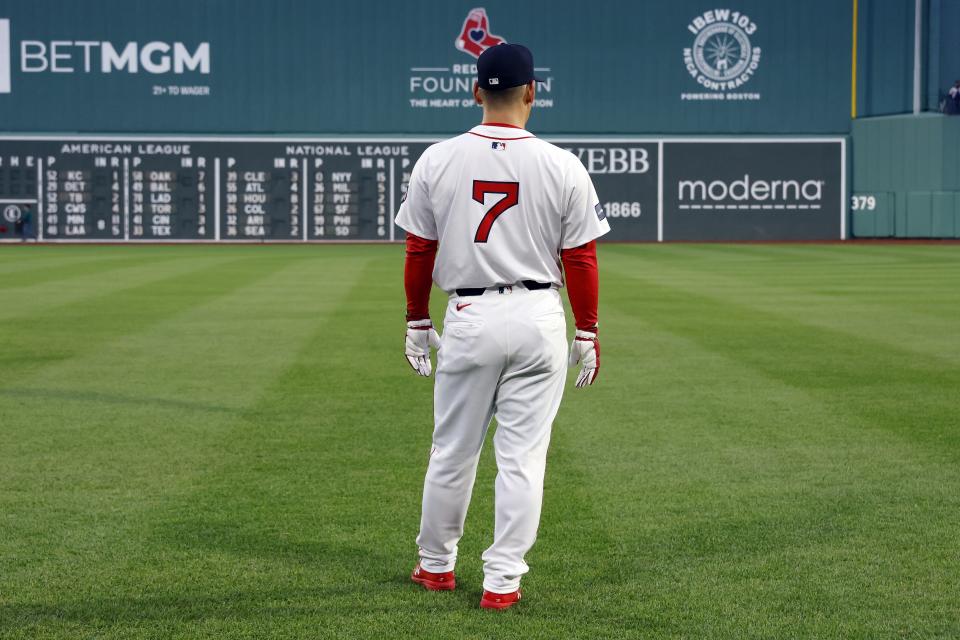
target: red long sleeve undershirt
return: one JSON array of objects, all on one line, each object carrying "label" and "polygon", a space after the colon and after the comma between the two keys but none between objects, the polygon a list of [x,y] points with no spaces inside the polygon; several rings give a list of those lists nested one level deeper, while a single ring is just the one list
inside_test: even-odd
[{"label": "red long sleeve undershirt", "polygon": [[[598,322],[598,295],[599,283],[596,250],[596,243],[592,241],[579,247],[562,250],[560,256],[564,269],[567,289],[577,328],[583,330],[594,330]],[[406,256],[404,272],[405,289],[407,298],[407,321],[429,319],[429,298],[432,285],[432,275],[438,244],[437,240],[428,240],[409,233],[406,238]]]},{"label": "red long sleeve undershirt", "polygon": [[564,270],[567,290],[577,329],[595,331],[598,324],[598,309],[599,287],[598,267],[595,240],[578,247],[562,250],[560,255]]},{"label": "red long sleeve undershirt", "polygon": [[409,233],[406,237],[406,255],[404,273],[404,279],[407,302],[407,321],[421,320],[429,318],[429,299],[432,286],[432,274],[439,241],[425,239]]}]

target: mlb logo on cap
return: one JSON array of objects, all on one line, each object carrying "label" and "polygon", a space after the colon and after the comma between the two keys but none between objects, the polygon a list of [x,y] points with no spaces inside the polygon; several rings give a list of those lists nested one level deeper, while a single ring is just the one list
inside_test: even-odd
[{"label": "mlb logo on cap", "polygon": [[522,45],[507,43],[503,43],[487,48],[479,57],[477,61],[478,87],[488,90],[501,90],[523,85],[535,80],[542,83],[542,79],[534,77],[534,63],[532,54],[529,49]]}]

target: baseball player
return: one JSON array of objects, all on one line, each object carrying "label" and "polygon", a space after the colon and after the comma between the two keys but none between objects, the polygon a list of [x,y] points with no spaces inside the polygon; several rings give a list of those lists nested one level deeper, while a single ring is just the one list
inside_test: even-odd
[{"label": "baseball player", "polygon": [[[498,421],[494,441],[498,472],[495,487],[495,529],[493,544],[483,553],[484,578],[481,608],[506,609],[520,600],[520,578],[529,570],[524,558],[535,541],[540,516],[547,449],[552,425],[562,397],[567,365],[566,326],[559,290],[566,284],[577,328],[568,363],[582,365],[575,386],[593,385],[600,368],[597,316],[598,280],[595,239],[610,230],[588,172],[574,155],[542,140],[525,130],[537,89],[531,52],[521,45],[503,43],[485,50],[478,59],[474,97],[483,107],[483,123],[460,136],[430,146],[416,164],[395,222],[407,232],[405,271],[407,302],[406,357],[416,374],[431,375],[430,347],[438,348],[434,402],[435,427],[423,494],[421,527],[417,540],[420,558],[411,579],[429,590],[454,590],[454,568],[482,444],[492,417]],[[433,328],[428,304],[433,281],[450,296],[441,338]]]}]

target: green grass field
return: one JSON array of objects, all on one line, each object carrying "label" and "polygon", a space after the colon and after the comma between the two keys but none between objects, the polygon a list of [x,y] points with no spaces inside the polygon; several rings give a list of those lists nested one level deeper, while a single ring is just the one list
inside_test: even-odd
[{"label": "green grass field", "polygon": [[[603,369],[596,387],[568,391],[553,432],[542,525],[520,607],[503,613],[480,611],[481,553],[491,539],[494,460],[486,447],[461,552],[457,592],[433,594],[411,585],[421,486],[430,445],[432,381],[414,377],[403,358],[402,248],[398,246],[0,247],[0,638],[957,638],[960,625],[960,246],[618,245],[601,248]],[[445,301],[434,294],[435,318]]]}]

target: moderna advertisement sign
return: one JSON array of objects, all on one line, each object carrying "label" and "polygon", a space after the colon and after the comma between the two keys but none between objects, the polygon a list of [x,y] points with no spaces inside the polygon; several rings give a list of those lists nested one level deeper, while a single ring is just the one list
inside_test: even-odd
[{"label": "moderna advertisement sign", "polygon": [[829,240],[845,238],[846,168],[844,139],[722,139],[678,140],[663,143],[663,180],[661,185],[663,204],[662,238],[666,240],[710,241],[777,240]]}]

